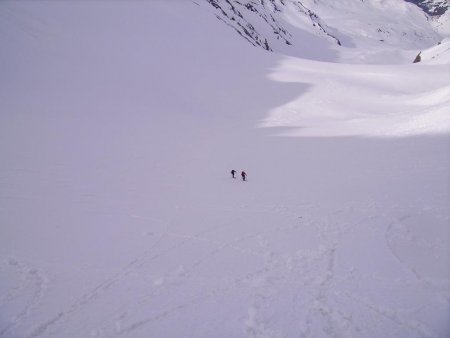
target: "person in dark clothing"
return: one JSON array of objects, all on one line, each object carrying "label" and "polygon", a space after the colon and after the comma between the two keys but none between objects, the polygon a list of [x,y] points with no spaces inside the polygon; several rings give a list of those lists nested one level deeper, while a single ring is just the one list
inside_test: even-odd
[{"label": "person in dark clothing", "polygon": [[236,172],[233,168],[233,170],[231,170],[231,174],[234,179],[235,177]]},{"label": "person in dark clothing", "polygon": [[244,170],[243,172],[242,170],[241,174],[242,180],[245,181],[246,181],[247,175]]}]

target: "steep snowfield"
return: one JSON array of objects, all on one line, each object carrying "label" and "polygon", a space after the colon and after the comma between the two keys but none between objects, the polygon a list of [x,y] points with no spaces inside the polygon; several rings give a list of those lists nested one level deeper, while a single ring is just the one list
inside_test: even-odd
[{"label": "steep snowfield", "polygon": [[[2,2],[0,8],[0,187],[0,337],[447,337],[450,331],[450,231],[449,126],[445,111],[449,101],[449,62],[395,65],[352,65],[297,59],[256,49],[203,7],[187,1],[118,2]],[[248,183],[230,177],[229,170],[247,171]]]}]

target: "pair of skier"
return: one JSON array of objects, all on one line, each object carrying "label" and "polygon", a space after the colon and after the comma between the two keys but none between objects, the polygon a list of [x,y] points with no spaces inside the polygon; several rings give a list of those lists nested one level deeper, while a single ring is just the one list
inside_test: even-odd
[{"label": "pair of skier", "polygon": [[[241,174],[242,180],[245,181],[246,181],[247,177],[247,175],[244,170],[243,172],[242,170]],[[235,178],[235,174],[238,173],[233,169],[232,171],[231,169],[231,174],[233,178]]]}]

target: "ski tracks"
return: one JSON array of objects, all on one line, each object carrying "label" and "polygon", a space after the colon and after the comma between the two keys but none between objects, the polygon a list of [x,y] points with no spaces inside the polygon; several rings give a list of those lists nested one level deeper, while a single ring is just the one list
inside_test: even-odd
[{"label": "ski tracks", "polygon": [[7,337],[15,335],[15,330],[22,325],[28,318],[38,307],[45,294],[49,281],[46,275],[43,271],[15,258],[10,257],[4,260],[1,270],[14,278],[14,286],[12,286],[6,291],[5,295],[1,295],[0,302],[1,307],[11,306],[19,308],[15,316],[9,319],[9,321],[5,326],[0,328],[0,337]]},{"label": "ski tracks", "polygon": [[[296,249],[290,250],[274,250],[274,241],[270,235],[259,237],[260,250],[264,253],[264,267],[261,273],[254,276],[246,282],[252,287],[252,295],[244,322],[247,336],[256,337],[285,337],[300,332],[306,337],[314,334],[314,321],[321,320],[324,324],[326,333],[330,336],[334,336],[333,332],[339,332],[328,302],[329,295],[335,275],[335,260],[338,238],[341,234],[340,230],[332,230],[327,221],[307,216],[293,216],[297,214],[288,208],[277,209],[288,215],[290,220],[283,226],[278,227],[277,231],[284,233],[288,236],[292,236],[300,238],[305,235],[305,228],[309,228],[309,232],[314,231],[318,240],[315,247],[309,248],[302,248],[300,243]],[[271,310],[278,307],[273,305],[280,301],[284,302],[286,307],[290,308],[291,312],[286,314],[290,319],[287,325],[282,323],[286,321]],[[303,314],[303,308],[309,308],[308,312]]]},{"label": "ski tracks", "polygon": [[[318,207],[300,218],[298,224],[303,229],[309,227],[315,228],[320,239],[313,248],[307,249],[300,247],[295,251],[272,250],[276,242],[269,237],[262,239],[261,246],[265,257],[263,273],[252,278],[248,283],[253,286],[252,296],[244,322],[248,337],[285,337],[300,332],[302,337],[338,337],[351,336],[363,331],[372,335],[375,328],[362,327],[358,319],[362,316],[378,316],[381,322],[386,321],[397,326],[396,330],[419,337],[434,337],[435,335],[425,323],[415,319],[415,310],[409,306],[404,310],[388,310],[383,307],[384,299],[362,299],[357,295],[369,291],[375,280],[380,278],[389,292],[402,287],[402,283],[393,281],[382,276],[389,270],[374,270],[370,276],[370,282],[366,287],[363,272],[367,269],[363,266],[356,270],[347,261],[349,252],[340,253],[341,241],[343,248],[349,248],[349,234],[369,247],[363,253],[381,245],[384,237],[387,240],[390,229],[389,218],[378,210],[375,205],[365,205],[362,210],[350,206],[330,212],[330,210],[323,211]],[[271,309],[280,307],[280,299],[286,299],[284,308],[288,307],[289,302],[286,298],[290,298],[291,320],[287,325]],[[341,306],[349,300],[362,310],[366,309],[363,314],[356,312],[354,306]],[[348,291],[352,285],[359,289],[355,295]],[[279,231],[287,231],[289,227],[285,227]],[[365,243],[364,237],[370,239]],[[366,233],[363,238],[360,233]],[[382,331],[382,326],[376,329]],[[381,251],[380,254],[389,254]]]},{"label": "ski tracks", "polygon": [[[100,283],[79,297],[69,306],[44,322],[38,325],[31,333],[28,337],[39,337],[46,333],[54,326],[58,323],[84,307],[99,297],[106,292],[117,283],[125,278],[137,268],[147,262],[158,258],[162,254],[156,254],[152,255],[153,250],[160,244],[165,235],[161,234],[156,240],[150,248],[132,260],[123,268],[118,272]],[[174,250],[177,247],[172,247],[167,250]]]},{"label": "ski tracks", "polygon": [[[144,268],[151,271],[151,263],[172,253],[180,253],[183,246],[198,243],[205,247],[205,252],[172,271],[153,279],[142,297],[132,300],[115,313],[105,314],[103,323],[98,323],[89,333],[94,336],[139,336],[144,329],[160,321],[194,308],[211,300],[217,301],[229,295],[239,294],[238,290],[242,290],[246,296],[243,312],[238,317],[242,324],[242,331],[248,337],[286,337],[295,334],[305,337],[341,337],[370,332],[370,328],[360,326],[358,309],[365,311],[397,326],[402,332],[414,333],[420,337],[434,337],[433,332],[423,323],[414,320],[396,310],[390,311],[375,299],[363,298],[366,280],[393,284],[380,275],[365,275],[343,262],[340,249],[348,246],[348,236],[353,234],[360,240],[359,234],[365,232],[376,241],[384,239],[388,248],[400,264],[404,264],[392,246],[391,233],[396,224],[373,205],[366,205],[364,211],[350,206],[332,211],[312,205],[305,207],[269,206],[265,208],[250,208],[242,215],[196,234],[184,234],[167,230],[157,236],[150,248],[143,252],[116,273],[82,295],[69,306],[36,327],[29,337],[49,336],[57,325],[107,292],[114,292],[113,286],[137,273],[142,273]],[[186,290],[196,285],[198,270],[205,264],[212,264],[222,254],[233,253],[241,257],[250,256],[262,263],[240,274],[231,274],[221,283],[208,285],[204,292],[195,292],[172,303],[149,310],[155,297],[164,297],[173,291]],[[272,225],[260,228],[249,228],[246,232],[228,240],[207,236],[208,232],[215,234],[218,229],[246,222],[254,214],[263,219],[268,215],[278,214],[266,223]],[[37,304],[42,295],[46,283],[39,273],[31,273],[36,289],[35,296],[10,325],[2,330],[2,335],[13,331]],[[279,309],[281,301],[288,312],[280,316],[272,309]],[[296,245],[283,247],[286,238],[291,238]],[[8,267],[20,267],[13,259]],[[351,287],[357,287],[358,293],[351,292]],[[341,306],[352,302],[356,307]],[[400,282],[389,288],[402,287]],[[14,290],[10,290],[10,297],[14,296]],[[417,276],[424,284],[426,279]]]},{"label": "ski tracks", "polygon": [[[79,297],[70,305],[47,320],[36,326],[28,337],[40,337],[44,335],[51,335],[50,330],[62,321],[69,320],[70,316],[78,312],[110,290],[117,284],[141,269],[144,266],[170,253],[178,250],[184,245],[192,241],[204,241],[215,246],[219,245],[205,256],[194,262],[188,269],[180,268],[173,278],[182,278],[192,271],[203,262],[209,259],[221,251],[246,238],[238,238],[228,243],[220,244],[216,242],[206,239],[204,235],[221,227],[226,226],[226,223],[219,226],[212,227],[195,235],[181,235],[167,231],[159,234],[154,234],[157,238],[151,246],[151,247],[132,260],[124,267],[116,273],[103,281]],[[165,283],[163,277],[153,283],[153,290],[141,300],[137,302],[138,306],[142,306],[157,293],[171,285],[173,283]],[[157,316],[157,319],[165,317],[168,313],[185,308],[190,304],[194,304],[199,301],[196,298],[187,304],[181,304],[173,309],[169,309]],[[132,324],[130,328],[122,330],[119,319],[116,323],[116,327],[113,331],[117,333],[130,332],[136,328],[142,326],[143,323],[137,323]],[[171,245],[164,249],[157,250],[166,239],[176,239],[175,244]],[[111,332],[109,322],[106,329],[102,328],[92,330],[91,334],[96,335],[95,332]],[[123,319],[126,315],[127,311],[123,311],[115,317]],[[151,322],[152,320],[144,321],[144,323]]]},{"label": "ski tracks", "polygon": [[[270,269],[266,264],[262,267],[251,271],[247,271],[245,274],[229,280],[225,285],[214,288],[200,296],[192,298],[175,306],[166,309],[146,318],[141,319],[119,329],[116,335],[121,336],[129,334],[148,325],[164,318],[177,312],[182,311],[211,299],[225,294],[243,285],[247,286],[255,281],[265,277]],[[250,255],[265,260],[270,258],[265,256],[260,250],[256,250],[239,246],[239,243],[256,239],[258,240],[264,236],[280,230],[280,226],[276,225],[268,229],[264,229],[254,233],[250,232],[244,236],[239,236],[226,242],[211,240],[201,236],[186,236],[175,234],[169,234],[169,236],[179,237],[186,240],[206,243],[213,248],[209,252],[198,259],[191,262],[189,266],[182,268],[181,273],[176,276],[178,279],[176,283],[180,283],[192,276],[198,267],[215,257],[222,252],[230,250],[242,255]],[[157,292],[161,292],[164,289],[161,287],[146,297],[144,301],[139,304],[141,306],[150,301]],[[164,288],[169,287],[175,283],[174,279],[170,282],[164,282]],[[261,210],[254,210],[253,212],[261,213]],[[163,284],[163,279],[160,283]],[[252,325],[249,323],[248,327]]]}]

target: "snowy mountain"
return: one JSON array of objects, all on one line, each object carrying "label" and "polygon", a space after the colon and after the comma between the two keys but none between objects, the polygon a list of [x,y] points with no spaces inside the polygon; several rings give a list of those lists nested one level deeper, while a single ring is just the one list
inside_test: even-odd
[{"label": "snowy mountain", "polygon": [[336,43],[340,45],[339,40],[328,32],[328,28],[316,14],[306,7],[301,2],[269,1],[233,1],[207,0],[207,2],[215,8],[217,18],[233,28],[237,32],[248,41],[254,45],[259,46],[267,50],[273,50],[272,45],[277,46],[277,50],[281,48],[285,45],[291,46],[294,40],[301,38],[291,32],[294,28],[287,22],[286,13],[289,10],[293,10],[299,23],[306,20],[306,25],[311,24],[314,28],[311,30],[322,36],[330,38]]},{"label": "snowy mountain", "polygon": [[428,15],[433,16],[440,16],[444,14],[448,11],[450,7],[450,3],[446,0],[404,0],[406,1],[415,4],[424,10]]},{"label": "snowy mountain", "polygon": [[[345,58],[344,62],[370,62],[369,57],[354,56],[352,50],[355,45],[364,46],[366,53],[375,53],[381,49],[385,50],[392,49],[392,57],[385,56],[389,63],[399,59],[398,48],[406,50],[421,49],[439,42],[442,38],[420,9],[401,0],[385,2],[372,0],[360,1],[344,0],[337,2],[305,0],[288,1],[282,0],[261,1],[215,0],[206,0],[197,4],[207,3],[216,17],[234,30],[250,43],[263,49],[306,58],[317,59],[317,55],[321,55],[321,59],[330,60],[334,57],[326,50],[348,50],[349,56]],[[440,2],[418,2],[416,3],[435,15],[445,13],[446,5]],[[323,39],[322,45],[316,42],[311,43],[317,36]]]},{"label": "snowy mountain", "polygon": [[415,4],[424,10],[428,14],[430,23],[434,28],[438,32],[448,37],[450,34],[450,5],[449,1],[445,0],[407,0],[407,1]]},{"label": "snowy mountain", "polygon": [[[305,1],[158,0],[150,1],[0,1],[0,271],[0,338],[160,337],[183,338],[365,337],[448,337],[450,330],[450,153],[450,56],[445,33],[434,31],[424,13],[413,4],[400,1],[366,0]],[[239,173],[245,170],[249,180],[241,181]],[[421,63],[411,63],[421,50]],[[234,180],[229,172],[234,168],[239,174]],[[447,12],[438,17],[444,25]]]}]

